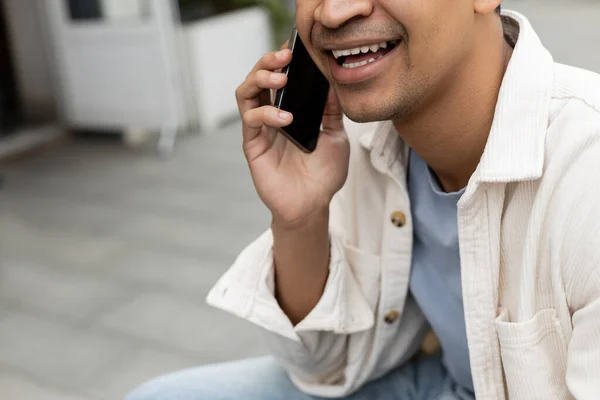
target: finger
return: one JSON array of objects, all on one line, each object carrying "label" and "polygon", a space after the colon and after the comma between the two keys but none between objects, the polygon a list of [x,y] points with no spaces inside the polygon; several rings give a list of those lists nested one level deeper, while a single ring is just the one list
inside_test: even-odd
[{"label": "finger", "polygon": [[290,49],[283,49],[278,51],[265,54],[255,65],[253,69],[249,75],[251,75],[255,72],[259,70],[266,70],[273,71],[285,67],[291,60],[292,55]]},{"label": "finger", "polygon": [[278,109],[272,106],[264,106],[258,108],[250,109],[243,114],[242,118],[244,125],[243,127],[244,143],[254,139],[260,133],[262,128],[265,127],[280,128],[288,125],[292,122],[293,118],[292,114]]},{"label": "finger", "polygon": [[322,122],[324,132],[340,132],[344,130],[343,119],[343,111],[341,105],[333,88],[330,88]]},{"label": "finger", "polygon": [[[269,103],[272,104],[276,97],[276,93],[277,91],[276,89],[272,89],[269,93],[270,97],[269,99]],[[283,50],[288,49],[289,41],[288,39],[280,48],[280,50]],[[282,68],[277,68],[279,69],[274,70],[274,72],[278,73],[282,72]],[[260,104],[264,104],[264,100],[261,100]],[[266,95],[265,98],[266,100]]]},{"label": "finger", "polygon": [[277,68],[281,68],[287,64],[291,59],[292,54],[290,49],[286,48],[283,48],[278,51],[265,54],[259,61],[255,67],[255,69],[265,69],[272,70]]},{"label": "finger", "polygon": [[[276,90],[282,88],[287,82],[287,76],[282,73],[274,72],[267,70],[258,70],[251,74],[241,86],[237,89],[236,94],[238,101],[238,105],[241,114],[249,109],[254,108],[261,104],[261,100],[263,100],[262,105],[264,105],[264,99],[269,97],[269,90]],[[260,98],[261,94],[266,91],[267,92],[266,97],[263,93],[263,99]]]},{"label": "finger", "polygon": [[[283,50],[288,49],[289,40],[288,40],[281,46],[280,50]],[[281,72],[282,70],[282,68],[277,68],[279,69],[274,70],[274,72]]]},{"label": "finger", "polygon": [[[278,72],[273,72],[262,70],[256,73],[255,80],[256,78],[255,85],[261,89],[257,96],[258,104],[253,104],[255,109],[257,106],[272,105],[278,90],[284,87],[287,83],[288,79],[285,74]],[[242,105],[252,105],[247,102]],[[256,103],[253,100],[252,103]]]}]

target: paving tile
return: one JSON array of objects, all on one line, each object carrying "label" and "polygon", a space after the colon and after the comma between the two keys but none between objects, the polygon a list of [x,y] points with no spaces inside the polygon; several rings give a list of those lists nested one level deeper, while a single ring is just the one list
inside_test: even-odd
[{"label": "paving tile", "polygon": [[5,299],[0,299],[0,320],[1,320],[7,317],[14,315],[15,310],[18,310],[19,306],[16,304],[12,302]]},{"label": "paving tile", "polygon": [[174,218],[157,215],[148,215],[143,218],[126,220],[120,223],[115,229],[115,235],[140,242],[157,245],[169,246],[174,249],[180,249],[188,251],[205,251],[211,253],[219,253],[233,260],[238,253],[255,237],[261,232],[263,228],[247,229],[242,232],[232,232],[231,228],[225,227],[221,224],[209,225],[181,218]]},{"label": "paving tile", "polygon": [[0,371],[0,391],[2,400],[92,400],[92,399],[79,394],[70,393],[60,389],[34,382],[28,377],[6,371]]},{"label": "paving tile", "polygon": [[148,348],[144,348],[134,354],[121,364],[110,369],[108,373],[95,381],[87,391],[88,392],[100,398],[108,400],[122,399],[127,393],[147,380],[172,372],[196,366],[200,364],[200,360],[194,360]]},{"label": "paving tile", "polygon": [[251,227],[268,224],[270,220],[270,214],[254,192],[246,189],[237,190],[224,200],[225,195],[222,190],[212,190],[201,187],[170,187],[159,190],[155,187],[145,186],[138,186],[125,191],[114,191],[103,198],[103,204],[124,210],[130,210],[138,214],[157,214],[188,219],[198,223],[227,224],[231,221],[233,226],[237,231],[244,230],[244,227]]},{"label": "paving tile", "polygon": [[170,296],[156,293],[143,293],[124,305],[105,315],[99,319],[99,324],[128,334],[155,341],[168,346],[191,352],[207,362],[221,361],[266,354],[259,329],[253,325],[249,323],[203,304],[197,304]]},{"label": "paving tile", "polygon": [[69,199],[64,196],[48,196],[44,197],[32,196],[20,196],[3,200],[4,206],[11,210],[11,214],[28,224],[49,232],[61,230],[72,231],[81,230],[94,235],[111,235],[112,227],[126,216],[117,209],[104,206],[100,203],[90,201],[85,199]]},{"label": "paving tile", "polygon": [[0,320],[0,364],[22,371],[41,381],[61,387],[80,389],[84,388],[98,375],[104,373],[108,367],[114,363],[127,348],[128,344],[96,333],[74,328],[70,326],[46,319],[14,311]]},{"label": "paving tile", "polygon": [[0,297],[11,299],[28,306],[54,314],[78,318],[92,318],[99,311],[116,304],[129,296],[127,288],[117,283],[83,275],[67,269],[59,269],[37,263],[14,261],[16,262],[5,262],[0,265]]},{"label": "paving tile", "polygon": [[220,262],[211,261],[205,256],[187,256],[180,253],[169,251],[160,251],[154,248],[148,247],[146,248],[132,248],[128,251],[113,259],[110,272],[123,281],[141,284],[150,288],[158,288],[196,298],[200,301],[204,299],[210,289],[230,264],[224,256]]},{"label": "paving tile", "polygon": [[[101,199],[111,185],[117,182],[121,182],[115,172],[111,172],[111,165],[103,165],[101,169],[95,168],[95,163],[92,158],[88,156],[86,162],[74,167],[56,165],[55,159],[59,159],[64,155],[57,153],[43,154],[47,157],[52,156],[53,160],[44,161],[44,159],[28,161],[27,168],[16,169],[12,168],[6,175],[5,186],[8,195],[13,198],[22,197],[30,197],[34,193],[39,194],[42,199],[46,199],[59,197],[68,198],[72,202],[77,199]],[[86,153],[90,153],[91,149],[87,149]],[[72,184],[77,181],[77,185]],[[60,149],[71,147],[67,146]]]},{"label": "paving tile", "polygon": [[0,212],[0,264],[18,260],[29,261],[50,264],[59,268],[66,267],[72,267],[78,269],[93,269],[106,267],[108,261],[126,247],[126,243],[118,238],[107,236],[98,235],[85,230],[73,231],[56,227],[41,227],[14,215],[8,215]]}]

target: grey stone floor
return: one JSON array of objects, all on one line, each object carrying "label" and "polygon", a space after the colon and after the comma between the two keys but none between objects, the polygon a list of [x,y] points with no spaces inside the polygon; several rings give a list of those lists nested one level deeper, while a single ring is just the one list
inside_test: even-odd
[{"label": "grey stone floor", "polygon": [[204,298],[210,287],[226,269],[243,246],[269,226],[269,215],[255,196],[241,151],[239,125],[235,124],[212,136],[183,139],[172,160],[160,160],[151,152],[128,150],[117,140],[79,139],[2,168],[4,183],[0,198],[0,399],[119,399],[129,388],[152,376],[194,365],[262,354],[262,344],[255,327],[204,305]]},{"label": "grey stone floor", "polygon": [[[239,127],[236,123],[210,136],[184,138],[172,159],[162,161],[149,152],[128,150],[115,140],[79,139],[1,168],[5,186],[0,190],[0,400],[119,400],[130,388],[150,377],[189,366],[261,354],[265,351],[256,328],[203,304],[207,291],[245,245],[268,226],[270,216],[255,196],[240,148]],[[591,1],[533,0],[506,1],[505,6],[526,12],[557,60],[600,71],[600,3]]]}]

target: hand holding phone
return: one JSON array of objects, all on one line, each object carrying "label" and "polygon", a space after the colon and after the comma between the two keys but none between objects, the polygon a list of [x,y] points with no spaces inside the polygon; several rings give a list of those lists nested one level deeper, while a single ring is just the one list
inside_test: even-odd
[{"label": "hand holding phone", "polygon": [[289,46],[292,52],[291,62],[283,70],[288,79],[286,86],[277,91],[275,99],[275,107],[293,114],[295,118],[290,125],[280,128],[280,132],[295,144],[302,150],[309,153],[314,151],[317,145],[322,120],[329,91],[329,82],[314,63],[304,45],[296,29],[294,27],[289,42]]},{"label": "hand holding phone", "polygon": [[318,146],[308,153],[309,149],[300,149],[297,143],[290,141],[280,132],[303,116],[283,111],[275,107],[271,101],[271,91],[285,88],[289,81],[289,76],[279,71],[285,68],[293,58],[289,48],[281,51],[266,54],[256,65],[236,91],[239,110],[243,121],[243,148],[257,193],[273,215],[273,220],[278,222],[278,226],[286,225],[291,227],[327,209],[333,196],[344,184],[348,170],[350,147],[343,125],[341,108],[335,95],[330,91],[325,110],[321,112],[318,118],[318,124],[322,124],[322,130],[309,133],[318,139]]}]

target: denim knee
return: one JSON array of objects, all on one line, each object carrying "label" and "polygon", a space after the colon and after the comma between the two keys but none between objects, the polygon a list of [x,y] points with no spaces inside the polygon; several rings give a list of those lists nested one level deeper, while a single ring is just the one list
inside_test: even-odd
[{"label": "denim knee", "polygon": [[159,378],[148,381],[134,389],[124,397],[124,400],[150,400],[169,399],[171,395],[165,387],[165,385],[160,383],[161,379]]},{"label": "denim knee", "polygon": [[128,394],[123,400],[236,400],[244,398],[251,400],[290,399],[306,399],[306,397],[294,388],[279,365],[271,357],[265,357],[222,364],[218,364],[199,367],[177,372],[153,379],[143,384]]}]

